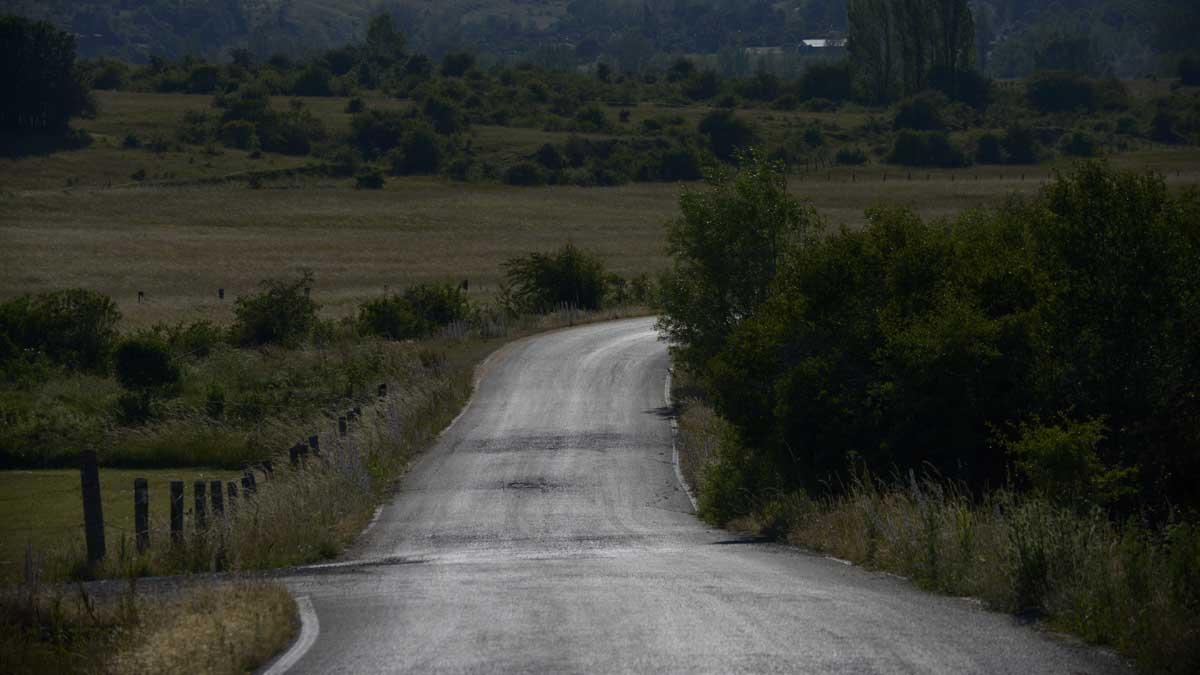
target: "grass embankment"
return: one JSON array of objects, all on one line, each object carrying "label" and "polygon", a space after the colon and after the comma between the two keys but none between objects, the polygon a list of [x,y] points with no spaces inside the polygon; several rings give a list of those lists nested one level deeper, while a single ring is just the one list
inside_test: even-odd
[{"label": "grass embankment", "polygon": [[81,591],[33,591],[23,587],[0,592],[0,661],[8,673],[138,673],[165,672],[244,673],[254,671],[287,646],[299,628],[296,606],[284,586],[275,583],[221,585],[186,591],[171,599],[149,597],[131,590],[115,598],[97,599]]},{"label": "grass embankment", "polygon": [[[845,559],[865,567],[905,576],[921,588],[941,593],[979,598],[991,609],[1040,617],[1053,629],[1073,633],[1093,643],[1111,646],[1131,657],[1147,672],[1195,672],[1200,666],[1200,625],[1195,618],[1200,598],[1193,596],[1200,583],[1200,528],[1186,524],[1151,531],[1134,520],[1115,525],[1098,511],[1083,512],[1053,505],[1042,499],[999,491],[975,500],[950,482],[912,476],[884,482],[867,476],[854,480],[840,495],[815,500],[802,493],[760,496],[752,512],[726,525]],[[698,493],[702,513],[713,496],[704,491],[704,472],[716,459],[719,445],[736,441],[729,428],[683,379],[675,394],[679,403],[679,453],[684,477]]]}]

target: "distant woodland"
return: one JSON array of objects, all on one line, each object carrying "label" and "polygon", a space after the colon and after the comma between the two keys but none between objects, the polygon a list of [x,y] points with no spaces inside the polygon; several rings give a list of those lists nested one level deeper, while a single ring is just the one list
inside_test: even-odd
[{"label": "distant woodland", "polygon": [[[824,51],[837,58],[840,50],[802,48],[803,40],[847,37],[856,14],[888,22],[900,38],[924,27],[905,26],[903,17],[925,14],[936,0],[558,0],[9,0],[6,11],[49,22],[76,35],[82,57],[109,56],[142,63],[152,57],[226,59],[235,49],[246,49],[263,60],[279,53],[298,58],[357,41],[371,16],[388,12],[414,49],[435,57],[469,48],[486,61],[512,63],[525,61],[552,68],[590,67],[602,61],[624,73],[659,68],[681,55],[709,55],[721,75],[745,75],[761,68],[784,74]],[[1179,60],[1195,50],[1194,36],[1200,33],[1200,4],[1183,0],[975,0],[968,3],[970,60],[981,73],[1000,78],[1023,77],[1037,70],[1078,70],[1094,76],[1143,77],[1173,72]]]}]

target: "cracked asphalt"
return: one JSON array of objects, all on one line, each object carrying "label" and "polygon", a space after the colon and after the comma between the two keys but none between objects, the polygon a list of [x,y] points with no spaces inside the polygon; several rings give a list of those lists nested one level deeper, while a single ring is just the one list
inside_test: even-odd
[{"label": "cracked asphalt", "polygon": [[473,401],[433,448],[416,463],[398,493],[344,562],[285,580],[295,595],[310,598],[320,632],[290,672],[607,672],[1102,673],[1127,672],[1118,658],[1038,631],[1007,615],[987,612],[971,601],[927,594],[890,575],[869,572],[790,547],[745,540],[702,524],[676,480],[663,390],[669,360],[649,318],[584,326],[530,338],[506,346],[483,366]]}]

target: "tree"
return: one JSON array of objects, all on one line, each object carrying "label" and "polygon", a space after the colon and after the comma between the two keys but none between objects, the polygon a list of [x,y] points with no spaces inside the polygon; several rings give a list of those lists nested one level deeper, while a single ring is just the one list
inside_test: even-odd
[{"label": "tree", "polygon": [[366,48],[370,58],[380,65],[388,66],[403,59],[406,45],[405,36],[395,28],[392,17],[385,14],[381,14],[372,18],[368,25],[366,40]]},{"label": "tree", "polygon": [[847,0],[847,12],[849,35],[847,48],[857,76],[864,88],[866,97],[873,102],[883,102],[891,99],[894,90],[897,64],[896,53],[897,33],[889,0]]},{"label": "tree", "polygon": [[663,312],[658,323],[688,365],[698,369],[719,352],[730,331],[765,300],[786,251],[811,237],[820,224],[812,206],[801,203],[788,194],[783,166],[752,152],[742,156],[742,168],[736,172],[718,168],[708,176],[708,189],[702,192],[685,192],[680,198],[681,217],[668,225],[667,239],[674,266],[662,277],[661,288]]},{"label": "tree", "polygon": [[89,85],[82,76],[75,62],[76,48],[74,37],[45,22],[32,22],[16,16],[0,17],[0,61],[5,65],[0,72],[0,132],[32,132],[57,134],[67,131],[71,117],[95,113],[95,103]]}]

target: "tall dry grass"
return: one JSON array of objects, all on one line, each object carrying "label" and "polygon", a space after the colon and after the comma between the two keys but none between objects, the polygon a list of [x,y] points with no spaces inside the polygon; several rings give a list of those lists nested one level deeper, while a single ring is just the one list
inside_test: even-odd
[{"label": "tall dry grass", "polygon": [[[1182,521],[1156,529],[1135,521],[1114,524],[1099,509],[1081,510],[1002,490],[978,500],[948,480],[910,475],[887,480],[863,474],[829,496],[815,498],[803,493],[749,496],[744,515],[728,524],[877,569],[904,576],[923,588],[941,593],[979,598],[995,610],[1038,616],[1051,626],[1077,635],[1093,643],[1115,647],[1150,672],[1200,673],[1200,527]],[[700,489],[700,503],[705,504],[705,471],[713,466],[727,425],[701,401],[690,398],[681,412],[678,441],[686,478]]]},{"label": "tall dry grass", "polygon": [[196,588],[170,596],[152,596],[137,593],[135,587],[114,597],[93,597],[82,589],[15,588],[0,592],[0,663],[6,673],[139,673],[164,672],[244,673],[253,672],[289,644],[299,627],[296,606],[284,586],[276,583],[240,583]]}]

